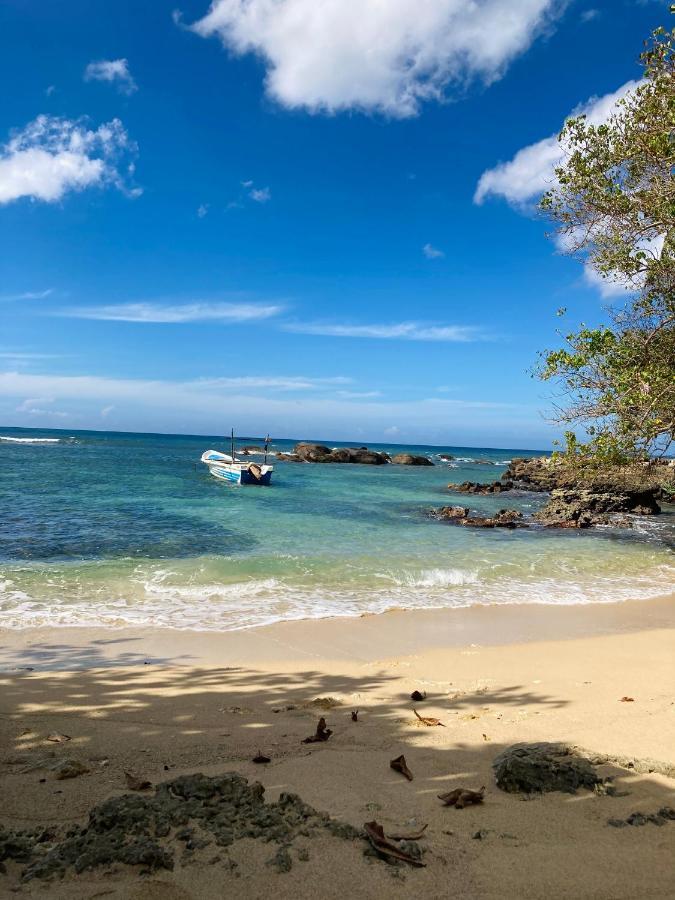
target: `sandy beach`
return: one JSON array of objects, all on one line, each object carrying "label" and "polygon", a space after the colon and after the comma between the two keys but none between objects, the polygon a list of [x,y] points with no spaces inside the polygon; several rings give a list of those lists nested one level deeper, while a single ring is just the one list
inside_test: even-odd
[{"label": "sandy beach", "polygon": [[[124,771],[156,784],[198,771],[210,777],[233,771],[264,785],[266,801],[275,802],[282,792],[297,792],[307,804],[357,828],[374,819],[390,834],[427,830],[418,842],[426,867],[394,866],[364,853],[368,846],[363,838],[345,839],[323,829],[296,837],[289,846],[290,872],[268,864],[278,849],[277,844],[247,837],[224,849],[214,843],[190,845],[172,833],[164,841],[174,856],[174,867],[142,875],[142,867],[114,864],[75,874],[71,866],[63,879],[20,881],[25,865],[11,860],[0,885],[1,896],[154,898],[277,897],[417,896],[627,898],[669,896],[675,877],[675,822],[613,828],[607,822],[675,805],[675,596],[656,601],[561,608],[538,606],[437,611],[294,623],[231,633],[73,629],[2,631],[0,643],[2,690],[0,701],[2,826],[14,829],[41,826],[51,829],[45,850],[59,827],[85,821],[92,806],[127,793]],[[610,792],[508,794],[496,786],[491,762],[514,742],[565,741],[598,755],[600,776],[614,776]],[[458,787],[476,789],[486,787],[484,803],[460,809],[444,806],[436,796]],[[303,744],[322,715],[333,733],[326,743]],[[56,767],[73,758],[89,770],[74,778],[56,779]],[[415,778],[410,783],[388,765],[402,753]],[[424,726],[412,710],[443,722],[443,726]],[[258,766],[251,761],[260,751],[272,761]],[[426,692],[426,701],[412,703],[411,691]],[[55,734],[71,737],[60,744],[46,739]]]}]

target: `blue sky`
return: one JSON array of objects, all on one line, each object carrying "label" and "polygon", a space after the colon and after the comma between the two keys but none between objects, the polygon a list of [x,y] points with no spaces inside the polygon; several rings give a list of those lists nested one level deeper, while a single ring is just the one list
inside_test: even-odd
[{"label": "blue sky", "polygon": [[531,208],[550,178],[556,134],[568,113],[580,107],[600,120],[641,72],[635,60],[651,28],[668,22],[667,3],[632,0],[393,0],[388,4],[350,0],[216,0],[157,0],[153,3],[5,0],[0,8],[2,98],[0,126],[0,424],[17,426],[219,433],[234,425],[240,432],[302,437],[547,448],[557,433],[541,415],[550,407],[546,388],[529,376],[539,350],[555,343],[556,309],[567,306],[569,323],[597,321],[616,290],[594,282],[579,262],[560,255]]}]

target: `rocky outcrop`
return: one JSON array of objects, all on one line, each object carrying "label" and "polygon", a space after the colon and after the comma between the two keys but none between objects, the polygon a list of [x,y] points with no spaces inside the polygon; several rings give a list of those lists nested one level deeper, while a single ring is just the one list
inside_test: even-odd
[{"label": "rocky outcrop", "polygon": [[294,448],[292,454],[281,454],[277,457],[285,461],[298,461],[316,463],[332,463],[378,465],[388,464],[391,458],[386,453],[370,450],[366,447],[348,448],[330,448],[324,445],[305,442],[299,442]]},{"label": "rocky outcrop", "polygon": [[633,491],[601,490],[590,488],[560,488],[552,491],[550,499],[543,508],[534,515],[535,520],[546,527],[587,528],[595,525],[620,524],[627,524],[625,519],[618,519],[616,514],[629,513],[643,515],[654,515],[660,513],[660,508],[656,500],[654,491]]},{"label": "rocky outcrop", "polygon": [[507,491],[512,490],[513,486],[511,482],[505,481],[497,481],[489,483],[472,482],[469,481],[460,483],[449,483],[447,486],[449,490],[460,493],[481,494],[486,494],[501,493]]},{"label": "rocky outcrop", "polygon": [[515,489],[538,492],[543,491],[548,492],[559,486],[562,475],[561,468],[554,462],[552,457],[535,457],[531,458],[513,458],[501,479],[502,482],[510,482]]},{"label": "rocky outcrop", "polygon": [[486,517],[469,515],[469,508],[458,506],[451,506],[438,509],[432,511],[431,515],[436,518],[466,527],[487,528],[506,528],[510,529],[528,527],[521,512],[511,509],[500,509],[494,516]]},{"label": "rocky outcrop", "polygon": [[602,780],[588,759],[576,753],[573,747],[560,743],[541,742],[528,744],[516,744],[503,750],[493,761],[493,769],[498,787],[507,792],[539,793],[555,791],[574,793],[581,787],[591,790],[602,784]]},{"label": "rocky outcrop", "polygon": [[391,458],[391,462],[398,465],[421,466],[432,466],[435,464],[426,456],[403,453],[402,454],[398,454]]}]

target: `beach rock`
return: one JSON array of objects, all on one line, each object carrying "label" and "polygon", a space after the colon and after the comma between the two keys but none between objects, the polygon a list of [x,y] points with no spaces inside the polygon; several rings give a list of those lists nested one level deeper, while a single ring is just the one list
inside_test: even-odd
[{"label": "beach rock", "polygon": [[71,757],[67,757],[57,762],[53,767],[56,779],[60,780],[71,779],[90,772],[90,770],[85,763],[78,759]]},{"label": "beach rock", "polygon": [[301,442],[294,447],[292,456],[302,461],[316,463],[341,463],[375,465],[382,465],[390,462],[390,458],[386,453],[370,450],[366,447],[348,448],[338,448],[332,449],[324,445]]},{"label": "beach rock", "polygon": [[435,464],[426,456],[403,453],[402,454],[398,454],[391,458],[391,462],[398,465],[421,466],[432,466]]},{"label": "beach rock", "polygon": [[624,819],[617,819],[613,818],[608,820],[607,824],[613,827],[619,828],[629,826],[643,826],[647,824],[653,824],[659,826],[663,826],[669,821],[675,821],[675,810],[671,807],[663,807],[654,813],[650,813],[634,812]]},{"label": "beach rock", "polygon": [[511,509],[502,509],[489,517],[469,515],[469,508],[458,506],[450,506],[430,511],[431,516],[455,524],[466,527],[487,528],[506,528],[510,529],[528,527],[521,512]]},{"label": "beach rock", "polygon": [[453,455],[449,454],[439,454],[439,459],[445,462],[454,460],[455,458]]},{"label": "beach rock", "polygon": [[[183,851],[203,848],[213,841],[219,847],[227,847],[240,839],[256,839],[281,845],[275,864],[280,871],[288,871],[288,848],[298,836],[304,838],[324,830],[335,837],[350,840],[360,836],[356,829],[315,810],[294,794],[282,792],[277,802],[268,804],[264,798],[264,787],[257,782],[251,784],[239,774],[232,773],[211,777],[198,773],[184,776],[157,785],[154,794],[127,794],[110,798],[91,809],[86,824],[70,826],[59,840],[39,829],[33,832],[9,831],[0,828],[0,859],[13,859],[30,863],[22,873],[22,881],[63,875],[71,867],[78,873],[98,867],[118,864],[139,865],[149,871],[173,868],[176,841],[185,842]],[[48,839],[50,843],[47,852],[40,852],[39,843]]]},{"label": "beach rock", "polygon": [[487,494],[500,493],[511,490],[513,486],[511,482],[497,481],[489,483],[472,482],[469,481],[460,483],[449,483],[447,486],[449,490],[460,493],[483,494]]},{"label": "beach rock", "polygon": [[514,745],[505,749],[493,760],[493,768],[498,788],[508,792],[538,793],[556,791],[575,793],[580,786],[593,791],[602,782],[588,758],[577,755],[573,747],[562,743],[539,742],[529,744],[523,743]]},{"label": "beach rock", "polygon": [[559,488],[553,490],[550,499],[543,508],[536,513],[534,518],[546,527],[585,528],[601,524],[617,524],[614,514],[621,513],[631,513],[643,515],[653,515],[659,513],[660,509],[653,491],[604,491],[588,488]]}]

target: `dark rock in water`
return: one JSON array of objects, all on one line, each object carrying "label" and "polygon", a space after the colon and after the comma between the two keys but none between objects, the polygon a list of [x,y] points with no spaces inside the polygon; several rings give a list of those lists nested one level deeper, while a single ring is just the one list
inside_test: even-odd
[{"label": "dark rock in water", "polygon": [[502,751],[493,761],[493,768],[498,787],[507,792],[522,792],[527,793],[560,791],[574,794],[580,786],[592,790],[603,782],[588,759],[576,754],[573,747],[562,743],[539,742],[528,744],[516,744]]},{"label": "dark rock in water", "polygon": [[391,458],[391,463],[399,465],[422,466],[432,466],[435,464],[426,456],[403,453],[402,454],[398,454]]},{"label": "dark rock in water", "polygon": [[449,490],[461,493],[484,494],[503,493],[501,492],[512,490],[513,486],[511,482],[505,481],[497,481],[489,483],[471,482],[470,481],[459,483],[449,483],[447,486]]},{"label": "dark rock in water", "polygon": [[468,508],[459,506],[450,506],[430,511],[432,517],[447,521],[461,526],[481,528],[518,528],[529,527],[523,519],[523,514],[517,510],[507,509],[500,510],[492,517],[470,516]]},{"label": "dark rock in water", "polygon": [[343,463],[377,465],[385,464],[390,462],[390,457],[385,453],[370,450],[366,447],[352,448],[338,448],[332,449],[324,445],[301,442],[294,447],[293,454],[283,456],[291,456],[298,460],[316,463]]},{"label": "dark rock in water", "polygon": [[469,514],[469,507],[453,506],[446,506],[433,511],[432,515],[436,518],[447,520],[454,520],[467,518]]},{"label": "dark rock in water", "polygon": [[241,839],[250,838],[277,842],[283,846],[274,859],[279,871],[286,871],[287,846],[299,837],[324,828],[337,837],[351,839],[359,835],[355,829],[314,810],[294,794],[282,793],[277,803],[265,804],[263,786],[256,782],[252,784],[235,772],[209,778],[202,774],[187,775],[159,784],[152,795],[128,794],[108,799],[91,810],[86,825],[69,827],[62,840],[56,842],[49,836],[51,846],[46,853],[36,850],[38,844],[45,840],[44,831],[12,832],[0,829],[0,862],[5,859],[30,862],[21,877],[24,881],[64,874],[68,867],[80,872],[104,865],[119,863],[142,866],[147,870],[172,869],[174,864],[172,841],[184,841],[188,850],[203,848],[213,841],[220,847],[226,847]]},{"label": "dark rock in water", "polygon": [[552,491],[550,501],[535,514],[535,519],[547,527],[586,528],[594,525],[615,523],[614,515],[618,513],[638,512],[642,515],[652,515],[661,512],[652,491],[605,491],[583,488],[559,488]]},{"label": "dark rock in water", "polygon": [[455,459],[454,455],[448,454],[439,454],[439,459],[443,461],[451,461]]}]

